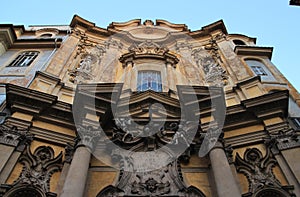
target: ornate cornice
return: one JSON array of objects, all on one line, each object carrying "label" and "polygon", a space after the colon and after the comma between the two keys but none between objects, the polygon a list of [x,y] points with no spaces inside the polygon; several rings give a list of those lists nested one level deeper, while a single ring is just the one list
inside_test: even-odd
[{"label": "ornate cornice", "polygon": [[234,52],[238,55],[259,56],[265,56],[269,58],[271,60],[272,57],[273,47],[267,47],[249,46],[242,46],[240,45],[235,47]]},{"label": "ornate cornice", "polygon": [[224,23],[223,20],[219,20],[209,25],[203,27],[199,30],[193,31],[188,34],[194,38],[198,38],[201,37],[210,36],[211,33],[218,30],[222,32],[226,35],[228,35],[228,33]]},{"label": "ornate cornice", "polygon": [[135,44],[129,47],[129,53],[124,54],[119,58],[120,62],[123,63],[124,68],[130,62],[134,61],[135,59],[146,58],[150,58],[159,59],[171,64],[171,65],[175,67],[175,66],[179,61],[179,59],[174,55],[169,53],[169,49],[150,40],[147,40],[137,45]]},{"label": "ornate cornice", "polygon": [[14,30],[14,26],[10,24],[0,24],[0,42],[2,42],[3,43],[5,48],[7,49],[11,47],[17,38],[17,37]]}]

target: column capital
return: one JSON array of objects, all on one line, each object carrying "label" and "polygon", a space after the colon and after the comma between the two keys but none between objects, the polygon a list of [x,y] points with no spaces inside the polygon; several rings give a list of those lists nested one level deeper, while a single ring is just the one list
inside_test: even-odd
[{"label": "column capital", "polygon": [[206,133],[201,133],[201,138],[203,138],[202,146],[205,146],[208,151],[206,152],[210,152],[214,149],[224,149],[224,144],[223,146],[224,141],[223,136],[224,138],[224,134],[221,129],[215,126],[213,127],[208,129]]},{"label": "column capital", "polygon": [[272,151],[274,154],[278,154],[278,152],[282,150],[291,149],[296,147],[300,147],[300,137],[298,133],[293,129],[291,128],[286,128],[288,129],[281,130],[275,133],[270,134],[269,138],[265,139],[265,144],[269,147],[270,147]]},{"label": "column capital", "polygon": [[76,125],[77,131],[77,135],[76,139],[77,143],[76,144],[76,148],[80,146],[85,146],[91,150],[93,150],[95,144],[100,137],[102,133],[101,127],[96,129],[91,126]]},{"label": "column capital", "polygon": [[72,163],[71,162],[73,158],[73,156],[75,149],[76,148],[72,145],[68,143],[65,148],[65,158],[64,162],[68,163]]},{"label": "column capital", "polygon": [[5,124],[1,124],[3,125],[0,125],[0,143],[3,144],[12,146],[17,147],[17,150],[22,151],[24,150],[25,146],[31,142],[33,137],[33,135],[28,133],[28,129],[19,129],[18,127],[10,125]]}]

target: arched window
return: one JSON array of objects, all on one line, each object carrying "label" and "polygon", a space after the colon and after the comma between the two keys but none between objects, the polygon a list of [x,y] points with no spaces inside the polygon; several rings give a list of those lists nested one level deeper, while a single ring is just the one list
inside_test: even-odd
[{"label": "arched window", "polygon": [[276,79],[275,77],[265,64],[262,61],[254,59],[246,59],[245,61],[247,64],[251,69],[255,75],[260,76],[261,80],[263,81],[267,81],[272,82],[276,81]]},{"label": "arched window", "polygon": [[267,189],[263,189],[257,192],[255,192],[257,193],[252,196],[256,197],[285,197],[290,196],[287,192],[280,190],[276,188],[265,188]]},{"label": "arched window", "polygon": [[7,67],[26,67],[30,65],[38,55],[39,52],[35,51],[25,51],[27,52],[23,52],[18,55]]},{"label": "arched window", "polygon": [[236,45],[246,45],[244,41],[240,40],[233,40],[233,43]]},{"label": "arched window", "polygon": [[262,62],[255,60],[246,60],[246,62],[250,67],[255,74],[261,76],[267,76],[268,74],[268,73],[267,69],[266,69],[264,64]]},{"label": "arched window", "polygon": [[46,196],[39,188],[35,188],[31,186],[27,185],[26,186],[16,187],[18,188],[13,188],[4,195],[3,197],[46,197]]},{"label": "arched window", "polygon": [[151,90],[159,92],[163,91],[162,90],[161,74],[159,71],[155,71],[143,70],[138,72],[137,87],[137,91],[144,91]]}]

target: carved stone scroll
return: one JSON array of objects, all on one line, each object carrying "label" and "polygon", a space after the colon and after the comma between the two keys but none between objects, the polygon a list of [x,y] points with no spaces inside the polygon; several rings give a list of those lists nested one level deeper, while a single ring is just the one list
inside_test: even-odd
[{"label": "carved stone scroll", "polygon": [[275,159],[272,158],[269,149],[266,149],[266,154],[267,155],[263,156],[260,150],[256,148],[252,148],[245,151],[243,159],[242,159],[238,153],[237,153],[235,162],[237,167],[237,171],[244,174],[247,178],[249,183],[249,193],[253,194],[259,190],[266,187],[278,188],[282,188],[281,184],[276,178],[272,171],[273,167],[275,167],[276,163],[277,163]]},{"label": "carved stone scroll", "polygon": [[16,196],[19,192],[23,193],[30,192],[27,194],[36,194],[36,196],[56,196],[56,194],[50,192],[50,180],[52,175],[56,172],[61,170],[62,166],[62,151],[58,156],[54,157],[54,151],[51,147],[47,146],[40,146],[32,153],[28,145],[25,153],[20,157],[19,162],[24,165],[20,176],[16,179],[12,185],[1,185],[2,192],[4,193],[14,194],[8,196]]}]

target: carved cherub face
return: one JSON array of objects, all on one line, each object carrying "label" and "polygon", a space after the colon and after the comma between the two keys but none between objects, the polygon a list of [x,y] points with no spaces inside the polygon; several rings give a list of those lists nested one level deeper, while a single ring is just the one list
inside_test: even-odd
[{"label": "carved cherub face", "polygon": [[156,181],[152,178],[149,179],[145,182],[147,187],[147,190],[151,192],[154,192],[156,190],[157,186],[157,181]]},{"label": "carved cherub face", "polygon": [[250,153],[249,153],[248,157],[250,161],[255,162],[259,160],[259,155],[257,153],[253,152],[252,152]]},{"label": "carved cherub face", "polygon": [[37,157],[40,161],[44,161],[51,158],[51,153],[49,151],[45,150],[43,151],[41,151],[37,153]]}]

